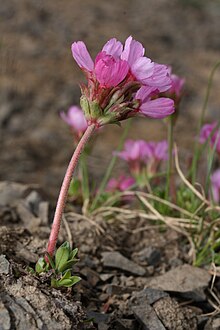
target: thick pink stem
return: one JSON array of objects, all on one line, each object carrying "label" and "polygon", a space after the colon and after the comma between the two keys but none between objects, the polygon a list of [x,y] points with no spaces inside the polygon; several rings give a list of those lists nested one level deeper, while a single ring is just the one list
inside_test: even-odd
[{"label": "thick pink stem", "polygon": [[91,124],[87,129],[78,144],[75,150],[71,159],[64,178],[57,203],[55,214],[49,239],[47,249],[47,253],[51,256],[53,256],[55,250],[59,232],[62,218],[62,216],[65,205],[72,176],[78,162],[79,158],[79,157],[85,146],[90,137],[95,129],[95,124]]}]

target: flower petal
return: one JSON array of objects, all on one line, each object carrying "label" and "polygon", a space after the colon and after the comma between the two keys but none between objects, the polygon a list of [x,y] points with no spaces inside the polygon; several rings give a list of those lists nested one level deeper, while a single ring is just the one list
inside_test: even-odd
[{"label": "flower petal", "polygon": [[67,113],[67,114],[63,112],[60,113],[61,118],[69,125],[78,133],[83,133],[86,129],[88,125],[83,112],[81,108],[77,106],[73,106],[71,107],[70,107]]},{"label": "flower petal", "polygon": [[105,54],[112,55],[114,57],[120,57],[123,49],[123,47],[122,43],[115,38],[112,38],[104,45],[102,51],[104,51],[107,53]]},{"label": "flower petal", "polygon": [[160,98],[152,100],[151,100],[144,103],[140,106],[140,111],[143,115],[151,117],[160,119],[172,114],[174,111],[174,101],[168,98]]},{"label": "flower petal", "polygon": [[91,72],[93,70],[94,66],[94,64],[84,42],[80,41],[76,42],[74,42],[71,47],[73,57],[79,66],[79,67]]},{"label": "flower petal", "polygon": [[95,63],[95,71],[96,77],[102,87],[114,87],[118,85],[126,76],[129,70],[128,63],[119,59],[115,59],[111,56],[110,55],[106,55],[105,52],[101,52],[97,57]]},{"label": "flower petal", "polygon": [[162,141],[161,141],[155,144],[154,154],[155,154],[156,159],[160,160],[164,160],[168,159],[168,144],[166,140]]},{"label": "flower petal", "polygon": [[169,73],[169,68],[165,65],[154,63],[154,71],[152,76],[148,78],[145,79],[144,83],[147,85],[158,88],[160,92],[163,92],[167,90],[171,87],[172,84],[171,79]]},{"label": "flower petal", "polygon": [[136,60],[144,55],[145,50],[141,43],[135,40],[130,36],[130,38],[129,36],[125,42],[125,45],[124,50],[121,55],[121,59],[125,60],[128,62],[130,66],[133,65]]},{"label": "flower petal", "polygon": [[135,99],[143,101],[141,102],[143,103],[147,101],[150,100],[151,95],[158,91],[155,87],[147,86],[142,86],[137,92],[135,96]]},{"label": "flower petal", "polygon": [[153,75],[154,69],[154,64],[149,58],[145,57],[140,57],[132,64],[131,69],[131,71],[137,80],[138,80],[144,84],[146,80],[147,79]]}]

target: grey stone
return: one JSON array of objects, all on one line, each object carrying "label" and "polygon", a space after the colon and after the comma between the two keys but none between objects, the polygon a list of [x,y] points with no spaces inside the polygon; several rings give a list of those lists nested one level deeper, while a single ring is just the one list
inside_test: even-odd
[{"label": "grey stone", "polygon": [[8,120],[11,116],[12,114],[15,110],[14,104],[9,102],[5,103],[0,106],[0,127],[3,127],[4,125]]},{"label": "grey stone", "polygon": [[10,330],[11,328],[10,316],[8,311],[5,307],[3,303],[0,300],[0,330]]},{"label": "grey stone", "polygon": [[18,183],[5,181],[1,181],[3,182],[0,182],[0,205],[3,206],[9,205],[16,200],[19,199],[23,198],[26,192],[28,191],[29,187],[26,185],[25,185]]},{"label": "grey stone", "polygon": [[102,253],[103,261],[103,265],[106,267],[110,267],[120,269],[120,270],[128,272],[135,275],[141,276],[145,275],[146,271],[144,268],[138,265],[132,261],[128,259],[122,255],[118,252],[104,252]]},{"label": "grey stone", "polygon": [[36,191],[31,191],[27,197],[26,196],[25,202],[28,207],[30,211],[36,215],[38,214],[39,205],[41,200],[41,198],[38,192]]},{"label": "grey stone", "polygon": [[46,226],[48,225],[49,213],[49,203],[45,201],[43,201],[39,203],[38,214],[38,216],[41,220],[41,225],[45,225]]},{"label": "grey stone", "polygon": [[219,330],[220,328],[220,319],[219,317],[217,318],[209,319],[207,323],[204,328],[204,330]]},{"label": "grey stone", "polygon": [[133,287],[128,287],[116,285],[108,285],[106,290],[107,294],[111,296],[114,295],[120,295],[128,293],[131,293],[137,289],[135,287],[131,288]]},{"label": "grey stone", "polygon": [[211,278],[211,275],[204,269],[199,268],[195,267],[185,264],[169,271],[162,275],[152,278],[147,285],[147,287],[167,291],[180,293],[182,296],[188,299],[192,299],[196,301],[202,301],[206,299],[205,295],[204,290],[208,285]]},{"label": "grey stone", "polygon": [[9,272],[10,264],[8,260],[7,260],[5,255],[0,255],[0,274],[5,274],[5,275],[9,274]]},{"label": "grey stone", "polygon": [[146,288],[141,291],[135,293],[134,295],[134,299],[140,303],[138,304],[143,304],[147,303],[151,305],[155,303],[157,301],[162,298],[168,297],[169,295],[165,292],[155,289],[150,288]]},{"label": "grey stone", "polygon": [[143,327],[144,330],[166,330],[162,323],[161,322],[158,318],[154,310],[150,305],[146,304],[141,304],[132,307],[132,310],[136,318],[142,323]]},{"label": "grey stone", "polygon": [[115,275],[113,274],[100,274],[100,279],[104,282],[108,281],[110,279]]},{"label": "grey stone", "polygon": [[160,250],[157,249],[151,246],[149,246],[140,251],[138,255],[140,261],[145,261],[149,264],[147,265],[155,266],[159,263],[161,258],[161,254]]}]

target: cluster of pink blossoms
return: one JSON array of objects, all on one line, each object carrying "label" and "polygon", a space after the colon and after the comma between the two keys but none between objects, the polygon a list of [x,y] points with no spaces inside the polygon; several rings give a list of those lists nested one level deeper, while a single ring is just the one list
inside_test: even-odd
[{"label": "cluster of pink blossoms", "polygon": [[155,174],[158,168],[158,167],[162,160],[167,160],[168,156],[168,146],[167,141],[153,142],[147,142],[143,140],[128,140],[125,142],[124,149],[120,152],[116,152],[115,154],[127,162],[132,174],[137,177],[144,171],[149,177]]},{"label": "cluster of pink blossoms", "polygon": [[[217,122],[214,122],[210,124],[205,124],[202,128],[200,134],[200,138],[199,140],[201,144],[205,143],[209,138],[210,140],[210,144],[213,148],[216,143],[216,150],[220,155],[220,129],[216,129],[217,127]],[[212,131],[216,130],[215,131],[215,132]]]},{"label": "cluster of pink blossoms", "polygon": [[135,183],[135,179],[129,176],[122,175],[117,178],[118,179],[114,178],[110,179],[107,185],[106,190],[107,191],[112,192],[116,191],[120,191],[122,192],[127,190],[132,187]]},{"label": "cluster of pink blossoms", "polygon": [[[199,139],[200,143],[204,144],[209,139],[210,146],[213,148],[214,146],[216,147],[216,151],[220,156],[220,129],[217,129],[217,122],[214,122],[210,124],[205,124],[202,128],[200,133],[200,137]],[[214,202],[216,203],[220,203],[220,169],[217,169],[211,176],[211,196]]]},{"label": "cluster of pink blossoms", "polygon": [[212,174],[211,179],[211,192],[213,200],[216,203],[220,203],[220,169],[217,170]]},{"label": "cluster of pink blossoms", "polygon": [[72,43],[72,53],[76,62],[86,75],[88,83],[87,85],[81,85],[82,94],[81,99],[81,105],[86,117],[88,124],[95,123],[98,127],[108,123],[114,123],[140,114],[154,118],[164,118],[174,112],[174,101],[166,97],[159,97],[160,93],[165,92],[171,88],[172,84],[169,72],[169,68],[167,66],[155,63],[145,56],[144,57],[145,50],[140,42],[136,41],[132,37],[128,37],[123,48],[122,43],[114,38],[109,40],[104,46],[93,61],[85,45],[82,41]]},{"label": "cluster of pink blossoms", "polygon": [[70,126],[73,133],[76,137],[77,141],[82,136],[86,129],[87,129],[88,125],[83,112],[81,108],[77,106],[71,106],[68,110],[67,115],[65,112],[61,112],[61,118]]},{"label": "cluster of pink blossoms", "polygon": [[171,85],[170,89],[166,92],[166,95],[173,99],[175,101],[175,105],[178,105],[183,93],[184,83],[185,85],[185,79],[178,76],[172,73],[172,69],[173,68],[169,67],[169,72],[171,79]]}]

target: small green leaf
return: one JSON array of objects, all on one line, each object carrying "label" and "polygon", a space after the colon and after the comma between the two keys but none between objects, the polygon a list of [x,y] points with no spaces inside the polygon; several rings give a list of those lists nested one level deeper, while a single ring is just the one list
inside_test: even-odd
[{"label": "small green leaf", "polygon": [[71,279],[66,279],[62,280],[63,279],[59,280],[57,284],[58,284],[58,287],[64,286],[65,287],[70,287],[74,284],[73,283]]},{"label": "small green leaf", "polygon": [[62,280],[62,279],[57,282],[59,283],[57,283],[59,287],[63,286],[66,287],[70,287],[74,285],[81,280],[81,278],[77,276],[73,276],[67,279]]},{"label": "small green leaf", "polygon": [[70,252],[70,254],[69,259],[73,259],[76,255],[78,252],[78,248],[76,248]]},{"label": "small green leaf", "polygon": [[82,279],[78,276],[73,276],[69,279],[71,279],[73,284],[71,285],[74,285],[80,281]]},{"label": "small green leaf", "polygon": [[46,270],[46,266],[47,264],[44,258],[42,257],[40,258],[39,258],[35,266],[35,269],[36,273],[40,274],[41,273],[45,272]]},{"label": "small green leaf", "polygon": [[51,278],[51,287],[56,288],[58,288],[59,287],[58,282],[55,278]]},{"label": "small green leaf", "polygon": [[60,265],[59,271],[62,272],[67,271],[65,270],[71,269],[74,264],[78,262],[78,259],[73,259],[66,262],[66,263],[61,266]]},{"label": "small green leaf", "polygon": [[47,263],[48,267],[50,265],[52,269],[56,270],[55,269],[55,265],[53,260],[49,253],[46,252],[46,255],[48,259],[49,265]]},{"label": "small green leaf", "polygon": [[60,268],[68,261],[70,252],[70,247],[69,242],[66,242],[62,244],[58,249],[55,256],[55,264],[56,270],[60,271]]},{"label": "small green leaf", "polygon": [[64,274],[60,280],[62,280],[67,279],[71,277],[71,271],[69,270],[67,270]]}]

